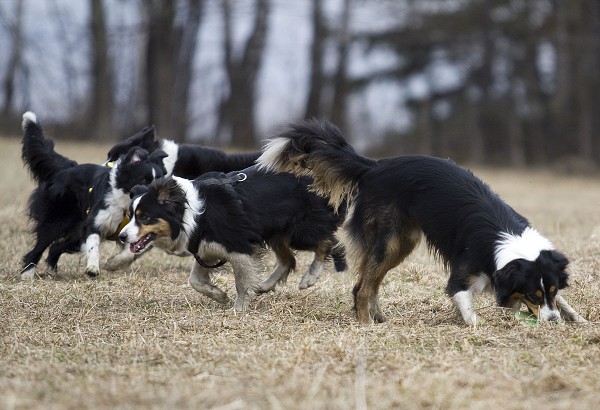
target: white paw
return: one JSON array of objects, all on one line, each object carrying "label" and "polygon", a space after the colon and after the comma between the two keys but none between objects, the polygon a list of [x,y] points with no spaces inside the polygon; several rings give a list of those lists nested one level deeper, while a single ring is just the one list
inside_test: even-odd
[{"label": "white paw", "polygon": [[23,280],[31,280],[35,279],[35,272],[36,268],[35,265],[33,265],[29,267],[20,272],[20,279]]}]

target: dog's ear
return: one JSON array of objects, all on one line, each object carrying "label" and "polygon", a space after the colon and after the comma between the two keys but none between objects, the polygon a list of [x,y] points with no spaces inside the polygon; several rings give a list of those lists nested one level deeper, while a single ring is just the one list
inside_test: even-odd
[{"label": "dog's ear", "polygon": [[162,160],[170,155],[168,154],[161,149],[158,149],[148,156],[149,161],[158,165],[163,165],[163,164]]},{"label": "dog's ear", "polygon": [[142,148],[136,147],[130,150],[127,155],[125,163],[136,164],[140,163],[142,161],[147,159],[148,157],[148,151]]},{"label": "dog's ear", "polygon": [[157,200],[159,204],[163,204],[169,201],[171,198],[173,190],[177,187],[175,181],[169,179],[164,181],[164,183],[156,184],[157,194]]},{"label": "dog's ear", "polygon": [[524,279],[523,264],[521,260],[513,260],[501,269],[496,271],[493,278],[494,288],[497,304],[504,307],[510,307],[511,301],[518,289],[520,289]]},{"label": "dog's ear", "polygon": [[149,188],[145,185],[135,185],[130,191],[130,198],[132,199],[138,196],[147,192]]},{"label": "dog's ear", "polygon": [[549,256],[551,260],[555,263],[557,268],[564,271],[567,267],[569,263],[569,261],[567,257],[563,254],[562,253],[555,250],[550,250],[552,251],[548,251]]},{"label": "dog's ear", "polygon": [[569,274],[565,271],[569,263],[568,258],[563,254],[555,250],[546,250],[541,252],[537,262],[539,265],[538,269],[546,274],[552,274],[557,280],[559,290],[568,287],[568,280]]},{"label": "dog's ear", "polygon": [[150,127],[146,127],[139,131],[134,135],[115,145],[108,151],[107,157],[107,161],[115,161],[120,157],[126,154],[131,148],[136,147],[144,148],[151,153],[156,147],[157,143],[155,139],[155,130],[154,125]]}]

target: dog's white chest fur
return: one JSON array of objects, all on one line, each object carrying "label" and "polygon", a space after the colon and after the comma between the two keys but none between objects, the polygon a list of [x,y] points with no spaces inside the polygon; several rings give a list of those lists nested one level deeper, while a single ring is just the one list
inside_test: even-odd
[{"label": "dog's white chest fur", "polygon": [[107,194],[105,200],[108,207],[100,210],[96,216],[94,222],[95,227],[105,236],[114,233],[118,228],[124,217],[124,213],[128,207],[130,202],[129,195],[117,189],[113,188]]}]

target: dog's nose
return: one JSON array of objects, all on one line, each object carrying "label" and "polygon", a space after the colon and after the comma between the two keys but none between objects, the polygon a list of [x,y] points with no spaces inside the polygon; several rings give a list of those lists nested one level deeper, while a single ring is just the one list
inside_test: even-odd
[{"label": "dog's nose", "polygon": [[125,233],[121,232],[118,236],[118,238],[121,243],[125,243],[127,239],[127,235]]}]

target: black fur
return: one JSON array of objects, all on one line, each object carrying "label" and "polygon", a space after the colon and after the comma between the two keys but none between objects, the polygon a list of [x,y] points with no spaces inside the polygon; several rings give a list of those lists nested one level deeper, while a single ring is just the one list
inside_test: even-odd
[{"label": "black fur", "polygon": [[[23,123],[22,158],[38,185],[31,195],[28,204],[28,214],[34,225],[35,246],[23,257],[23,272],[35,268],[45,250],[49,247],[47,262],[50,269],[55,270],[61,254],[80,251],[87,238],[93,234],[98,234],[100,238],[105,238],[116,230],[126,209],[112,209],[119,203],[118,199],[109,195],[114,188],[127,200],[130,188],[141,183],[150,183],[153,179],[153,175],[162,176],[165,171],[162,164],[163,152],[157,151],[150,156],[143,148],[132,148],[119,160],[115,169],[93,164],[79,164],[55,152],[53,141],[45,136],[33,113],[25,113]],[[117,221],[98,219],[99,212],[106,213],[112,211],[121,217]],[[87,273],[95,276],[98,272],[97,265],[88,266]],[[114,172],[114,181],[109,177]]]},{"label": "black fur", "polygon": [[[193,186],[198,192],[203,205],[195,217],[196,225],[193,230],[185,224],[185,211],[190,210],[189,191],[179,178],[164,178],[154,181],[148,188],[136,187],[132,192],[131,221],[121,232],[119,237],[123,242],[131,244],[132,251],[140,251],[152,241],[159,247],[171,252],[197,254],[200,258],[210,260],[219,259],[230,260],[245,255],[252,259],[258,258],[264,245],[273,248],[281,269],[276,269],[272,276],[260,285],[253,288],[253,293],[272,290],[276,283],[285,281],[290,271],[295,268],[295,258],[290,249],[313,251],[318,255],[315,259],[323,263],[328,256],[335,241],[334,234],[340,222],[340,216],[333,213],[326,200],[307,191],[308,178],[297,178],[290,174],[276,174],[258,171],[253,167],[242,171],[228,174],[214,172],[205,174],[193,181]],[[217,253],[210,247],[211,243],[218,244],[225,252]],[[167,223],[169,238],[164,238],[167,234],[161,221]],[[244,276],[244,272],[237,272],[234,263],[234,274]],[[256,271],[255,267],[248,266],[249,270]],[[135,246],[144,243],[141,249]]]},{"label": "black fur", "polygon": [[[328,198],[333,206],[348,202],[349,216],[344,224],[348,253],[355,258],[359,280],[354,290],[355,304],[360,322],[385,321],[378,304],[378,288],[388,270],[399,264],[416,246],[422,232],[430,248],[451,271],[447,289],[451,297],[465,291],[474,292],[483,282],[494,288],[499,306],[516,307],[523,300],[530,308],[543,299],[530,297],[536,290],[547,296],[544,302],[553,313],[556,309],[556,292],[567,286],[567,258],[553,249],[550,243],[535,231],[534,235],[545,248],[533,250],[539,254],[532,260],[517,258],[502,269],[498,269],[495,258],[504,235],[520,236],[527,230],[533,231],[527,220],[504,202],[480,179],[451,161],[428,156],[405,156],[376,161],[359,155],[344,139],[338,128],[328,122],[313,120],[295,124],[268,143],[259,162],[261,168],[296,173],[314,178],[312,189]],[[470,312],[466,301],[455,300],[468,324],[475,324],[475,314]],[[552,320],[558,316],[552,313]]]},{"label": "black fur", "polygon": [[228,172],[243,169],[252,165],[261,153],[259,152],[239,153],[229,154],[217,149],[194,144],[177,144],[172,141],[160,139],[156,139],[154,127],[147,127],[134,135],[112,147],[107,154],[107,161],[114,161],[133,147],[138,146],[152,152],[157,149],[163,149],[167,152],[171,151],[165,145],[177,146],[177,157],[174,161],[174,168],[167,170],[169,175],[179,176],[188,179],[193,179],[205,173],[213,171]]}]

